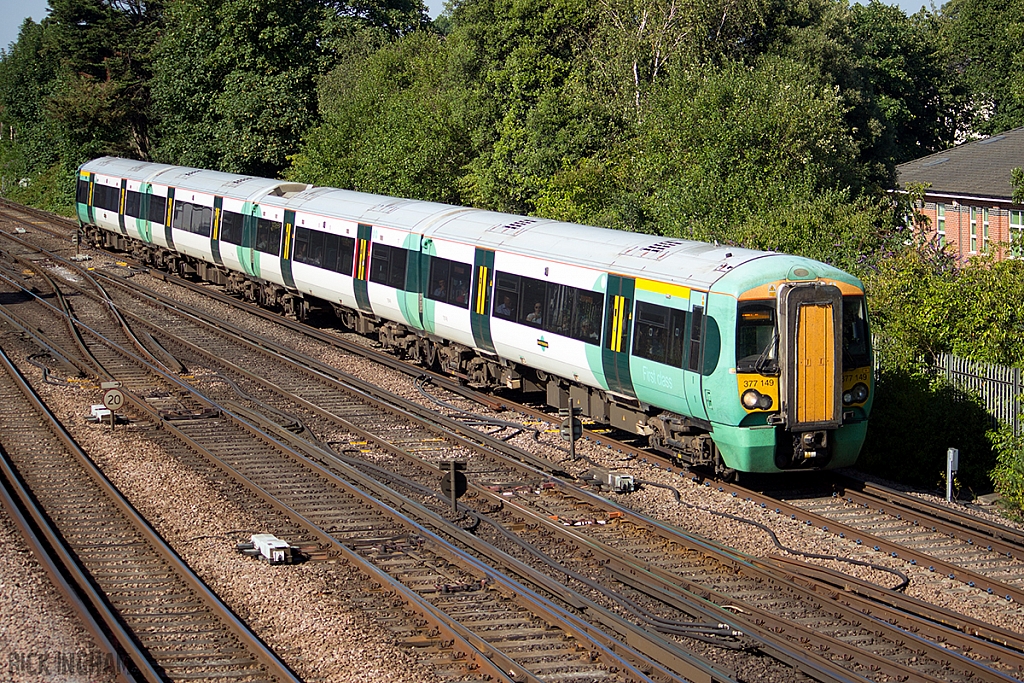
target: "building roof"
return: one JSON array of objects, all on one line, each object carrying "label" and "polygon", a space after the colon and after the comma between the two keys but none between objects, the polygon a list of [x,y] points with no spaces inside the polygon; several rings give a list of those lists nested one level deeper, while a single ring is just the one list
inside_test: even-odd
[{"label": "building roof", "polygon": [[901,190],[914,183],[926,183],[930,185],[927,193],[990,198],[1010,201],[1012,197],[1011,170],[1016,167],[1024,167],[1024,126],[977,141],[963,144],[953,148],[908,162],[897,166],[898,186]]}]

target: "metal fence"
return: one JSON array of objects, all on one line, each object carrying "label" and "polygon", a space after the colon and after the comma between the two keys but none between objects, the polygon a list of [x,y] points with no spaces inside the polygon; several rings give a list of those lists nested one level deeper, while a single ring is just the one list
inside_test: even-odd
[{"label": "metal fence", "polygon": [[1021,369],[986,363],[970,361],[959,357],[947,354],[939,354],[933,367],[959,387],[978,394],[989,413],[997,420],[1012,427],[1015,434],[1020,435],[1022,428],[1020,414],[1024,406],[1021,402],[1021,396],[1024,391]]}]

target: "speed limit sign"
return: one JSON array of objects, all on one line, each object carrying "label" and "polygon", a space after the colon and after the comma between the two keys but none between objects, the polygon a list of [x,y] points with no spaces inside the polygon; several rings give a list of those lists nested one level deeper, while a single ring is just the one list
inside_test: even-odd
[{"label": "speed limit sign", "polygon": [[106,391],[103,397],[103,403],[106,408],[112,411],[120,410],[124,404],[124,396],[121,390],[114,388]]}]

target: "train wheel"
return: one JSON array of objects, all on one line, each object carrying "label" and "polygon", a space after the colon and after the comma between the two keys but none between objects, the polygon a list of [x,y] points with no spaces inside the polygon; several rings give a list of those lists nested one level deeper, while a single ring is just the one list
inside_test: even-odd
[{"label": "train wheel", "polygon": [[428,339],[422,338],[417,340],[415,344],[411,345],[409,349],[409,359],[427,369],[432,369],[437,361],[437,350],[435,344]]},{"label": "train wheel", "polygon": [[713,456],[716,476],[722,480],[728,482],[733,482],[738,480],[738,472],[734,469],[727,467],[722,458],[721,454],[716,445],[711,442],[714,453]]}]

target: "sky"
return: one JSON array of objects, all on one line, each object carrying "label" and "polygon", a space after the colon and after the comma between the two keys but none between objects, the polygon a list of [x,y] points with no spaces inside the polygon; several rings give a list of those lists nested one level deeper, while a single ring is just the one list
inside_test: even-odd
[{"label": "sky", "polygon": [[[11,43],[17,40],[19,30],[25,18],[32,18],[37,23],[46,16],[48,9],[47,0],[0,0],[0,48],[8,49]],[[915,13],[923,6],[931,8],[933,0],[889,0],[890,4],[897,5],[909,14]],[[445,0],[425,0],[431,17],[436,17],[443,9]],[[935,6],[941,6],[942,0],[934,1]]]}]

